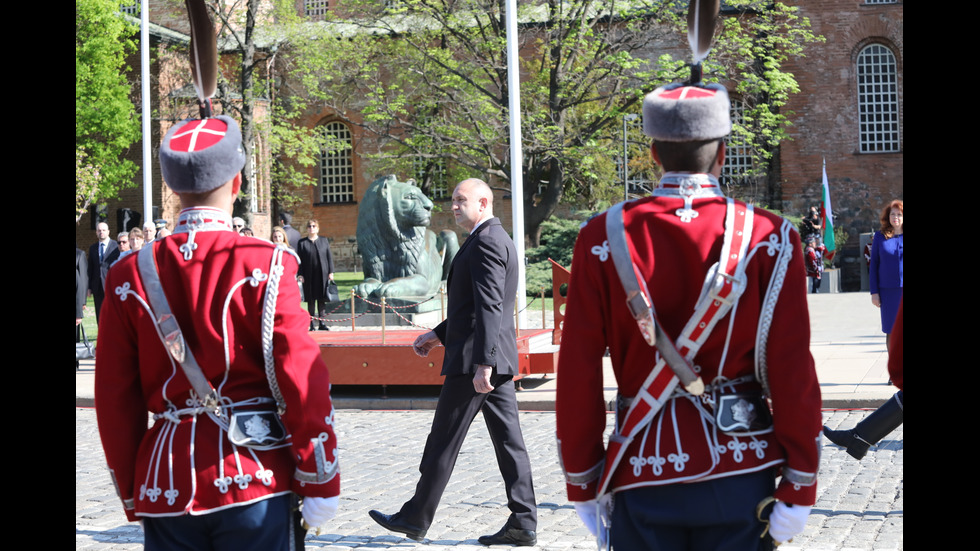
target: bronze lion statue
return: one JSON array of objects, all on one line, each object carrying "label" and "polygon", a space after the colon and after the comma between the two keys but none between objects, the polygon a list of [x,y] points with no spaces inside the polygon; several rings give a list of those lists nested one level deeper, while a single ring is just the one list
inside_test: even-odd
[{"label": "bronze lion statue", "polygon": [[452,259],[459,247],[456,234],[446,229],[437,236],[427,228],[431,221],[432,202],[412,180],[401,182],[392,174],[374,181],[367,189],[359,211],[357,229],[357,245],[363,261],[365,280],[354,289],[360,297],[428,297],[436,293],[445,277]]}]

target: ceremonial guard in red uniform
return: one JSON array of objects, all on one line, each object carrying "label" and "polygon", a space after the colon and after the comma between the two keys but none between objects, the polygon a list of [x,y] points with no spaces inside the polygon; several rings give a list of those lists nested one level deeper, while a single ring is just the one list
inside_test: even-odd
[{"label": "ceremonial guard in red uniform", "polygon": [[174,233],[117,263],[109,273],[99,341],[95,387],[97,417],[106,458],[128,519],[144,522],[147,549],[229,549],[282,550],[302,548],[305,532],[299,525],[297,496],[303,497],[302,516],[309,526],[320,526],[335,515],[339,491],[338,456],[328,370],[307,330],[310,318],[300,307],[296,277],[299,261],[287,248],[234,233],[230,211],[241,186],[241,170],[245,161],[238,125],[230,117],[223,116],[179,122],[163,139],[160,149],[161,169],[166,182],[181,199],[182,209]]},{"label": "ceremonial guard in red uniform", "polygon": [[[620,204],[583,225],[575,245],[558,368],[557,434],[569,499],[588,528],[603,541],[623,550],[733,550],[766,549],[801,532],[815,498],[820,444],[820,392],[809,347],[810,336],[801,241],[793,225],[780,217],[723,195],[717,179],[724,162],[724,137],[730,132],[729,99],[724,86],[699,84],[674,84],[656,89],[643,100],[644,132],[653,138],[652,155],[667,171],[652,196]],[[603,393],[603,357],[608,349],[619,390],[615,432],[606,446],[603,439],[607,419]]]}]

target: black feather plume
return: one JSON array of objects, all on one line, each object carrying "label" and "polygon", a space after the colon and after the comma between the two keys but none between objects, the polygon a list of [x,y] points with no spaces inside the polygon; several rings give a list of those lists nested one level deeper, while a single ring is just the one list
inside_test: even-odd
[{"label": "black feather plume", "polygon": [[691,77],[687,84],[695,85],[701,82],[702,77],[701,61],[706,58],[710,50],[714,33],[715,21],[720,9],[720,0],[690,0],[688,15],[688,37],[690,46],[692,50],[693,60],[691,66]]},{"label": "black feather plume", "polygon": [[688,37],[693,56],[693,63],[699,63],[706,57],[710,50],[714,31],[716,18],[720,9],[720,0],[690,0],[688,18]]},{"label": "black feather plume", "polygon": [[215,95],[217,83],[217,58],[216,35],[213,23],[208,13],[204,0],[185,0],[189,18],[191,39],[190,48],[190,64],[202,118],[207,118],[212,115],[210,98]]}]

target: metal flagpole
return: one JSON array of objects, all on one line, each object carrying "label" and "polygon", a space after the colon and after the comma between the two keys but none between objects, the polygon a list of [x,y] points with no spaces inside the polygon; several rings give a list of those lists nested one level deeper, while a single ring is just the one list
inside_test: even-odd
[{"label": "metal flagpole", "polygon": [[140,39],[141,61],[141,95],[143,178],[143,202],[144,222],[153,221],[152,174],[152,157],[151,153],[152,137],[150,130],[150,75],[148,17],[149,13],[148,0],[140,0],[140,16],[141,22]]},{"label": "metal flagpole", "polygon": [[525,263],[523,189],[522,168],[523,164],[521,147],[522,143],[520,108],[520,70],[518,54],[517,15],[516,0],[506,0],[506,22],[510,139],[511,185],[513,229],[513,237],[519,262],[518,276],[517,306],[520,313],[518,322],[520,327],[527,328],[526,299],[526,268]]}]

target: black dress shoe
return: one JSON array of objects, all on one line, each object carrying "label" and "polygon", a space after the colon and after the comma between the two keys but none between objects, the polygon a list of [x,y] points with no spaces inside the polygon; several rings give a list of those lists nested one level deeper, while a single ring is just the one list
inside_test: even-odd
[{"label": "black dress shoe", "polygon": [[505,525],[502,529],[495,534],[482,536],[478,539],[479,543],[488,546],[497,545],[532,546],[536,544],[536,532],[531,530],[526,530],[514,528]]},{"label": "black dress shoe", "polygon": [[371,510],[368,515],[376,522],[387,530],[404,534],[409,538],[418,541],[422,541],[427,531],[411,525],[401,520],[398,514],[388,515],[376,510]]}]

